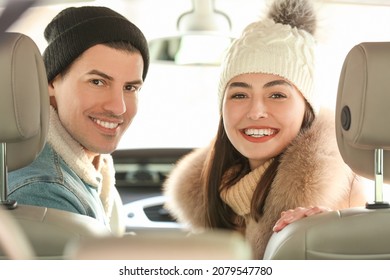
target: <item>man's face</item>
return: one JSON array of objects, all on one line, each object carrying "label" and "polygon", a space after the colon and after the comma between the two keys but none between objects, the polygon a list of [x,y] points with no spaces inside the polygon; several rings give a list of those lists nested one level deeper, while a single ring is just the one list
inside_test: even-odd
[{"label": "man's face", "polygon": [[142,56],[137,52],[132,53],[115,49],[102,45],[95,45],[87,50],[71,65],[69,70],[64,76],[58,75],[49,86],[49,91],[51,98],[51,104],[57,109],[60,121],[71,136],[83,146],[87,153],[92,156],[105,153],[110,153],[115,150],[122,136],[132,121],[137,111],[137,105],[138,93],[142,85],[143,61]]}]

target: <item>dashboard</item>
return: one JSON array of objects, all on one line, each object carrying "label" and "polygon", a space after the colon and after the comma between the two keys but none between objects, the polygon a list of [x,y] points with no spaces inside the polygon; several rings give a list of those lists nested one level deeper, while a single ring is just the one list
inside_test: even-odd
[{"label": "dashboard", "polygon": [[165,197],[162,194],[162,185],[177,161],[183,156],[191,151],[191,148],[158,148],[154,149],[122,149],[117,150],[112,154],[116,173],[116,185],[123,202],[126,215],[126,230],[130,232],[145,229],[160,229],[174,230],[182,228],[164,208]]}]

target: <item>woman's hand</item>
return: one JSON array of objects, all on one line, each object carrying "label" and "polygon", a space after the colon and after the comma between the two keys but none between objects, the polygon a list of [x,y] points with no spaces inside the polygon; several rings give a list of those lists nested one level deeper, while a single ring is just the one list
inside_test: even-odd
[{"label": "woman's hand", "polygon": [[332,209],[325,207],[317,206],[313,206],[315,207],[310,207],[306,208],[302,207],[298,207],[294,209],[291,209],[287,211],[283,211],[279,220],[278,220],[273,228],[274,233],[275,232],[279,232],[280,231],[289,224],[290,224],[305,217],[311,216],[317,214],[325,212],[332,211]]}]

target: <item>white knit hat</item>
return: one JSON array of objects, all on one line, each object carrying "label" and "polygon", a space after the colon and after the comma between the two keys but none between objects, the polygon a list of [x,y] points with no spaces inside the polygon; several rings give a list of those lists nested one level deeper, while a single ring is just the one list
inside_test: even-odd
[{"label": "white knit hat", "polygon": [[314,88],[315,40],[313,36],[315,25],[315,18],[312,7],[309,0],[277,0],[273,4],[266,19],[249,24],[244,30],[241,36],[235,40],[227,51],[226,55],[222,64],[219,86],[220,109],[221,108],[225,90],[227,85],[232,78],[241,74],[252,73],[262,73],[279,75],[291,82],[295,85],[312,107],[316,114],[319,108],[318,102],[314,94]]}]

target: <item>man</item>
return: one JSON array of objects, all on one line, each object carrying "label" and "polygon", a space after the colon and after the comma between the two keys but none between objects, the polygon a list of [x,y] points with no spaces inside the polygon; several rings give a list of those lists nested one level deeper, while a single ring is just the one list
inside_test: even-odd
[{"label": "man", "polygon": [[50,121],[47,142],[40,156],[29,166],[9,174],[9,198],[15,200],[20,204],[34,205],[54,208],[90,216],[97,219],[109,227],[115,233],[123,234],[124,226],[120,223],[122,202],[115,186],[114,168],[112,158],[109,154],[115,150],[122,136],[130,124],[137,111],[137,97],[147,73],[149,64],[149,53],[146,39],[140,30],[123,16],[105,7],[88,7],[68,8],[62,11],[49,23],[44,32],[48,45],[43,55],[47,72],[50,101]]}]

